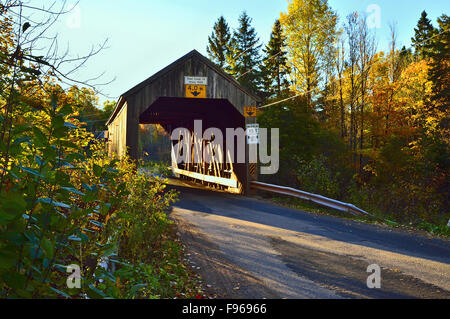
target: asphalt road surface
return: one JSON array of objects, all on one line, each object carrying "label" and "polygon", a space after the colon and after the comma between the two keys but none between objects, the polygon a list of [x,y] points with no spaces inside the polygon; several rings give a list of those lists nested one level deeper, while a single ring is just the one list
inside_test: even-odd
[{"label": "asphalt road surface", "polygon": [[[180,201],[176,203],[170,215],[178,224],[180,236],[189,253],[188,257],[193,269],[201,274],[211,294],[221,298],[441,298],[450,299],[450,242],[425,236],[347,220],[329,216],[317,215],[279,206],[259,199],[189,188],[177,188],[181,191]],[[368,266],[376,263],[381,269],[381,288],[367,288]]]}]

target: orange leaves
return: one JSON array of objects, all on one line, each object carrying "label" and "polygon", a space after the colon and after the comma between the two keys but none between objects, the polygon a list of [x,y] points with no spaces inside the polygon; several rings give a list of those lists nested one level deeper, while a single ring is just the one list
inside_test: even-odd
[{"label": "orange leaves", "polygon": [[392,53],[386,56],[381,52],[374,57],[376,61],[374,65],[370,76],[371,90],[370,100],[371,108],[371,112],[368,117],[374,134],[383,140],[394,134],[399,136],[412,137],[419,128],[432,127],[436,122],[436,117],[429,113],[428,107],[431,90],[431,83],[428,79],[429,66],[428,61],[424,60],[413,62],[406,66],[396,77],[392,77]]}]

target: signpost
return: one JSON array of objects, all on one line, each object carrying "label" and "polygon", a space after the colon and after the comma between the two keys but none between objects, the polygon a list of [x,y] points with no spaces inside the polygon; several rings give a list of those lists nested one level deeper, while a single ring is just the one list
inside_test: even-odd
[{"label": "signpost", "polygon": [[259,144],[259,124],[247,124],[246,127],[247,144],[251,145],[254,144]]},{"label": "signpost", "polygon": [[186,76],[184,77],[185,87],[185,96],[188,98],[206,98],[207,77]]}]

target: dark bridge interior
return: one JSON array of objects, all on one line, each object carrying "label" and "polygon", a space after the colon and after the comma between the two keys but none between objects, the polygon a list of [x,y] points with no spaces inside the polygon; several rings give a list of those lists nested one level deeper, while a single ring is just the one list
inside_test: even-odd
[{"label": "dark bridge interior", "polygon": [[[160,97],[138,117],[140,124],[160,124],[170,136],[173,130],[180,127],[188,129],[192,137],[190,142],[192,158],[191,162],[172,163],[172,169],[177,176],[216,188],[237,193],[243,192],[243,185],[247,185],[246,163],[237,163],[237,147],[238,141],[234,137],[234,159],[229,151],[227,153],[226,128],[245,128],[245,117],[226,99],[197,99],[166,97]],[[202,134],[207,129],[212,127],[220,129],[223,135],[223,148],[215,146],[207,140],[194,138],[194,120],[202,120]],[[202,150],[209,147],[212,153],[223,160],[207,163],[203,159],[201,163],[194,163],[193,156],[196,143],[202,145]],[[172,141],[173,152],[180,154],[176,146],[181,141]]]}]

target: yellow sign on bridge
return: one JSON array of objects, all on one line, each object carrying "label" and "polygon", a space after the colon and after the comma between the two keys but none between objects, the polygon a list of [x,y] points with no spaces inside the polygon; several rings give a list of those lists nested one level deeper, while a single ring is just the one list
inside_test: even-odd
[{"label": "yellow sign on bridge", "polygon": [[206,98],[206,85],[194,85],[188,84],[190,85],[185,85],[186,89],[186,95],[184,95],[188,98]]},{"label": "yellow sign on bridge", "polygon": [[247,117],[256,117],[257,112],[257,108],[252,106],[248,106],[250,107],[244,107],[244,116]]}]

